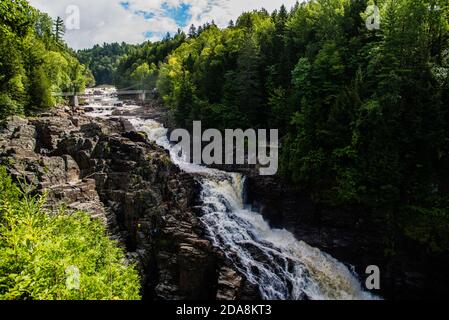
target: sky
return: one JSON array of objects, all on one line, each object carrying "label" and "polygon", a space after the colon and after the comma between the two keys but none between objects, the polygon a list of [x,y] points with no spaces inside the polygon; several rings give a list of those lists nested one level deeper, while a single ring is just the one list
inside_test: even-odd
[{"label": "sky", "polygon": [[67,28],[65,39],[70,46],[75,49],[89,48],[97,44],[116,42],[140,43],[147,40],[154,41],[160,40],[169,32],[173,34],[179,29],[187,32],[191,24],[198,25],[214,20],[219,27],[225,27],[231,19],[235,21],[240,14],[247,11],[264,8],[271,12],[284,4],[289,8],[293,6],[297,0],[29,0],[31,5],[55,18],[59,16],[65,20]]}]

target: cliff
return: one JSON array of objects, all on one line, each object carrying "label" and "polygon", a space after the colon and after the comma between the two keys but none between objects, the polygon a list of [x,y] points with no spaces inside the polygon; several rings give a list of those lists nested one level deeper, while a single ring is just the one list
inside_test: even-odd
[{"label": "cliff", "polygon": [[12,117],[0,129],[0,163],[6,167],[15,180],[27,182],[22,185],[37,193],[47,193],[47,204],[50,209],[65,205],[69,211],[83,210],[91,214],[93,219],[99,219],[106,224],[111,237],[125,247],[129,258],[137,262],[141,274],[144,299],[235,299],[244,297],[243,280],[224,258],[222,253],[215,249],[206,238],[196,213],[198,186],[193,177],[180,171],[171,161],[166,152],[146,139],[142,134],[126,130],[130,127],[121,120],[111,121],[92,119],[66,108],[31,119]]}]

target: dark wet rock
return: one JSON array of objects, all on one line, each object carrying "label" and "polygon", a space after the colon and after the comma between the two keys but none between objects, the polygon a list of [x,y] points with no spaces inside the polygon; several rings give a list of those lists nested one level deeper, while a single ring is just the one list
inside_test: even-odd
[{"label": "dark wet rock", "polygon": [[167,152],[147,140],[142,134],[132,131],[129,123],[125,124],[121,121],[94,120],[83,116],[81,112],[58,109],[53,112],[31,120],[12,117],[0,131],[0,163],[6,166],[11,175],[17,180],[26,180],[31,186],[30,192],[46,192],[48,209],[57,210],[62,206],[71,211],[83,210],[105,223],[111,237],[126,248],[128,258],[136,262],[140,270],[145,299],[233,299],[244,298],[251,290],[245,288],[244,279],[228,265],[223,255],[204,237],[204,230],[197,214],[199,186],[192,176],[183,172],[172,163]]},{"label": "dark wet rock", "polygon": [[405,299],[440,298],[449,294],[449,289],[445,284],[449,282],[449,275],[444,269],[449,263],[449,256],[442,254],[432,254],[419,244],[395,234],[397,240],[395,257],[388,255],[385,248],[385,239],[394,235],[382,224],[376,223],[374,218],[369,216],[369,212],[362,208],[330,208],[315,205],[306,193],[300,191],[286,184],[275,177],[263,177],[256,174],[252,169],[244,168],[249,176],[247,200],[269,221],[271,226],[277,228],[284,228],[293,233],[299,239],[330,254],[354,269],[364,283],[366,268],[371,265],[379,266],[381,271],[381,289],[372,292],[388,299]]},{"label": "dark wet rock", "polygon": [[227,267],[222,267],[219,273],[218,285],[217,298],[219,300],[234,300],[238,297],[241,297],[241,293],[237,290],[243,287],[242,286],[243,279],[236,271],[232,269]]}]

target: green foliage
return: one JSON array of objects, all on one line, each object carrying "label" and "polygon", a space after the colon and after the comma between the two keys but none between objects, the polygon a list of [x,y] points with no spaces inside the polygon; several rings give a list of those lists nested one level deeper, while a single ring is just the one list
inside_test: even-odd
[{"label": "green foliage", "polygon": [[33,9],[29,5],[26,0],[17,0],[13,1],[0,1],[0,24],[2,28],[7,28],[9,32],[15,33],[20,36],[24,36],[28,32],[28,28],[32,26],[32,19]]},{"label": "green foliage", "polygon": [[115,74],[119,64],[120,60],[130,53],[135,46],[123,43],[120,44],[116,43],[111,44],[95,45],[92,49],[78,50],[77,55],[81,63],[87,65],[92,72],[97,85],[108,84],[110,85],[115,83]]},{"label": "green foliage", "polygon": [[[212,25],[198,32],[192,26],[189,38],[171,54],[159,69],[158,87],[164,101],[173,111],[178,124],[188,127],[192,120],[203,120],[208,127],[278,127],[284,135],[281,167],[285,178],[310,192],[316,201],[334,205],[353,203],[363,204],[371,208],[413,203],[432,207],[435,197],[446,198],[447,185],[441,177],[446,171],[447,150],[444,146],[448,133],[444,120],[448,117],[447,104],[447,62],[449,33],[447,1],[384,0],[377,3],[381,8],[382,26],[379,31],[368,31],[365,25],[367,1],[317,0],[296,5],[290,12],[284,7],[270,15],[264,10],[244,13],[234,26],[221,30]],[[441,9],[436,12],[428,9],[437,4]]]},{"label": "green foliage", "polygon": [[405,235],[425,246],[431,252],[445,252],[449,246],[449,218],[447,210],[435,209],[431,209],[420,207],[409,206],[401,210],[400,226]]},{"label": "green foliage", "polygon": [[56,21],[54,23],[54,34],[55,38],[58,43],[61,42],[65,33],[65,29],[64,22],[61,17],[57,17]]},{"label": "green foliage", "polygon": [[157,79],[159,74],[158,65],[164,61],[170,53],[181,45],[185,41],[186,37],[184,33],[180,32],[172,38],[169,37],[157,43],[146,42],[142,44],[128,48],[127,52],[119,57],[119,58],[110,70],[111,74],[111,79],[113,79],[115,85],[119,88],[130,88],[151,90],[155,88]]},{"label": "green foliage", "polygon": [[40,196],[33,197],[24,193],[11,179],[7,174],[5,168],[1,166],[0,171],[0,300],[132,300],[139,299],[140,286],[138,273],[125,259],[123,250],[118,248],[116,243],[107,237],[104,226],[98,221],[92,220],[86,213],[78,212],[70,215],[62,209],[56,214],[50,213],[43,209],[45,198]]},{"label": "green foliage", "polygon": [[22,113],[31,113],[39,109],[51,107],[62,101],[53,97],[53,93],[72,91],[76,89],[82,90],[86,84],[91,84],[93,79],[88,69],[79,63],[74,54],[62,41],[63,31],[63,25],[62,20],[56,22],[56,28],[53,32],[54,22],[48,15],[40,12],[29,6],[27,1],[1,1],[0,6],[0,101],[1,105],[0,118],[13,114]]},{"label": "green foliage", "polygon": [[15,114],[22,114],[23,110],[21,106],[8,95],[4,93],[0,93],[0,119],[2,119]]},{"label": "green foliage", "polygon": [[[80,59],[90,66],[99,82],[114,83],[120,88],[139,88],[152,89],[156,86],[163,101],[171,111],[174,121],[180,126],[189,128],[194,120],[202,120],[203,127],[224,128],[278,128],[282,141],[280,168],[280,177],[309,194],[318,206],[353,208],[386,224],[416,239],[404,221],[406,213],[449,211],[449,128],[449,12],[448,0],[311,0],[295,6],[290,10],[284,6],[270,14],[265,9],[244,13],[227,28],[219,29],[214,23],[191,27],[187,36],[182,32],[156,43],[147,42],[136,46],[113,44],[78,52]],[[5,63],[1,66],[9,76],[8,85],[17,89],[17,97],[8,99],[0,96],[3,104],[21,100],[28,74],[13,77],[20,72],[13,63]],[[375,3],[381,8],[381,30],[367,30],[365,23],[367,18],[366,7]],[[41,23],[40,30],[48,30],[48,23]],[[426,220],[427,227],[434,222]]]},{"label": "green foliage", "polygon": [[31,74],[29,86],[29,92],[30,98],[33,103],[32,108],[35,104],[40,107],[48,108],[54,105],[54,103],[51,92],[51,84],[47,76],[42,67],[38,67],[33,70]]},{"label": "green foliage", "polygon": [[[366,28],[366,8],[375,1],[359,0],[315,0],[298,4],[290,10],[284,7],[270,15],[264,10],[243,13],[235,23],[222,30],[213,25],[190,28],[189,36],[170,52],[166,59],[158,59],[157,84],[162,99],[171,110],[179,126],[189,127],[193,120],[203,120],[203,126],[222,129],[241,127],[272,127],[280,129],[282,140],[280,173],[283,178],[309,194],[318,205],[357,208],[359,212],[373,213],[378,221],[397,226],[402,224],[404,215],[398,213],[411,211],[412,207],[434,212],[448,212],[449,151],[448,147],[449,99],[449,8],[447,0],[388,0],[376,1],[381,10],[381,29],[371,31]],[[152,44],[150,51],[141,50],[137,57],[122,60],[120,73],[130,80],[138,69],[155,62],[151,50],[165,44]]]}]

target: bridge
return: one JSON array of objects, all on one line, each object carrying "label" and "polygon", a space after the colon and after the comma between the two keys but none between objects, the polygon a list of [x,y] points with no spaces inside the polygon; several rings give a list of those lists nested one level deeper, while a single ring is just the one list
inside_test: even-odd
[{"label": "bridge", "polygon": [[60,97],[65,97],[70,99],[70,104],[74,107],[79,107],[79,98],[91,100],[97,98],[113,97],[124,96],[137,96],[137,100],[145,102],[147,94],[156,94],[156,89],[150,90],[131,90],[132,86],[124,89],[107,91],[101,88],[91,88],[86,92],[61,92],[53,93],[53,96]]}]

